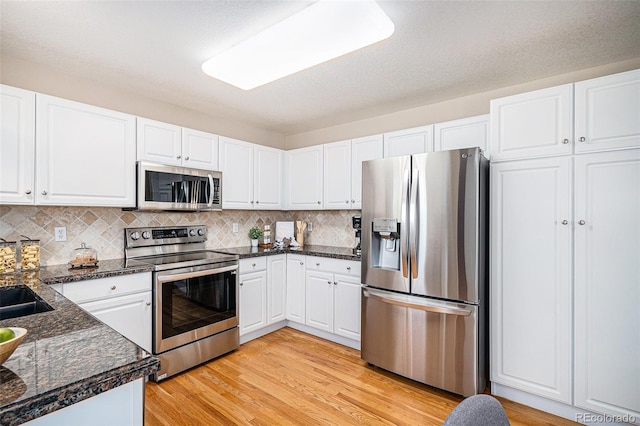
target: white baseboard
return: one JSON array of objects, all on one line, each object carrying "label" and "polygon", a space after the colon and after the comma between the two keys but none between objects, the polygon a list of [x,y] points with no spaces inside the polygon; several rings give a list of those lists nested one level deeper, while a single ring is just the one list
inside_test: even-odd
[{"label": "white baseboard", "polygon": [[360,350],[360,342],[331,333],[328,333],[302,324],[287,320],[285,320],[272,324],[258,330],[240,336],[240,344],[242,344],[270,333],[286,326],[342,345],[358,350]]}]

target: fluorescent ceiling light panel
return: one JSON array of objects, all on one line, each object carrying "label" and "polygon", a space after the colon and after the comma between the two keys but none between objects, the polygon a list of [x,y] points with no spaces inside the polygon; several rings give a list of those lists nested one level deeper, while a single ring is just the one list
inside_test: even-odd
[{"label": "fluorescent ceiling light panel", "polygon": [[210,76],[246,90],[257,87],[388,38],[394,31],[394,25],[374,0],[349,0],[345,1],[321,0],[260,33],[208,60],[202,66],[203,71]]}]

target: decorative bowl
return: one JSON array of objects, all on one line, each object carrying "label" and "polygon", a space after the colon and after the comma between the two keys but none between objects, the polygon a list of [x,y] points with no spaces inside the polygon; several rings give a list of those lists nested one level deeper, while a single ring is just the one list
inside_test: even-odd
[{"label": "decorative bowl", "polygon": [[28,332],[25,328],[13,327],[7,327],[14,331],[15,335],[13,339],[0,343],[0,365],[4,363],[12,354],[19,345]]}]

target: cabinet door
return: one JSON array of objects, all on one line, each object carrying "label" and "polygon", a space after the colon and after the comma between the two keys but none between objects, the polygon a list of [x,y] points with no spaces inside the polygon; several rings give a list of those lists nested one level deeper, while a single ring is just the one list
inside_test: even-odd
[{"label": "cabinet door", "polygon": [[268,275],[267,286],[268,290],[267,299],[267,312],[268,316],[267,321],[269,324],[284,320],[286,319],[286,271],[287,267],[286,263],[286,255],[278,255],[274,256],[269,256],[267,260],[267,267]]},{"label": "cabinet door", "polygon": [[306,276],[306,325],[331,333],[333,333],[333,327],[334,326],[333,315],[334,275],[329,273],[314,271],[307,271]]},{"label": "cabinet door", "polygon": [[286,318],[291,321],[304,324],[305,322],[305,270],[305,256],[287,254],[287,263],[286,278],[287,282],[286,295]]},{"label": "cabinet door", "polygon": [[617,415],[632,415],[640,419],[640,188],[640,149],[580,156],[575,159],[575,395],[575,405],[592,411]]},{"label": "cabinet door", "polygon": [[0,204],[34,204],[35,126],[35,93],[5,85],[0,85],[0,187]]},{"label": "cabinet door", "polygon": [[267,279],[266,270],[253,273],[239,275],[239,286],[240,290],[239,299],[240,308],[239,313],[239,331],[240,335],[259,329],[267,325],[267,319],[266,306],[267,296],[266,292],[267,288]]},{"label": "cabinet door", "polygon": [[351,140],[351,209],[361,209],[362,199],[362,162],[370,160],[383,158],[383,135],[382,134],[359,138]]},{"label": "cabinet door", "polygon": [[223,173],[222,178],[223,187],[222,192],[223,209],[254,209],[253,186],[253,144],[222,136],[219,138],[220,148],[220,169]]},{"label": "cabinet door", "polygon": [[491,155],[493,161],[528,158],[568,154],[572,153],[573,133],[573,84],[559,86],[493,100],[490,103],[490,121]]},{"label": "cabinet door", "polygon": [[255,208],[265,210],[280,210],[282,207],[282,185],[283,163],[283,151],[281,150],[258,145],[254,145],[254,176],[253,189],[254,187]]},{"label": "cabinet door", "polygon": [[97,318],[129,339],[148,352],[152,352],[152,295],[151,291],[144,292],[79,304],[79,306],[89,312]]},{"label": "cabinet door", "polygon": [[384,134],[384,158],[389,157],[415,154],[429,152],[433,152],[433,125],[419,127],[392,132]]},{"label": "cabinet door", "polygon": [[489,115],[482,115],[480,116],[434,124],[434,139],[435,151],[459,149],[477,147],[482,148],[485,157],[489,158]]},{"label": "cabinet door", "polygon": [[166,123],[139,117],[137,119],[137,159],[150,161],[163,164],[181,166],[182,164],[182,136],[180,127]]},{"label": "cabinet door", "polygon": [[345,276],[335,275],[334,280],[336,284],[334,290],[334,333],[358,341],[360,340],[361,324],[360,320],[361,314],[361,287],[360,280]]},{"label": "cabinet door", "polygon": [[571,403],[571,373],[572,369],[571,346],[571,228],[570,157],[561,157],[551,159],[491,164],[491,289],[490,293],[491,381],[562,402]]},{"label": "cabinet door", "polygon": [[219,149],[218,142],[218,136],[213,134],[190,129],[182,128],[182,164],[186,167],[208,170],[218,170],[218,153]]},{"label": "cabinet door", "polygon": [[287,198],[289,209],[312,209],[317,210],[322,208],[323,182],[323,146],[321,145],[291,150],[286,152],[286,168],[287,172],[286,176]]},{"label": "cabinet door", "polygon": [[576,153],[634,147],[640,147],[640,69],[575,83],[575,132],[576,140],[575,149]]},{"label": "cabinet door", "polygon": [[135,207],[136,120],[134,116],[49,96],[36,94],[36,134],[37,144],[36,161],[37,165],[36,178],[38,190],[36,194],[36,204],[95,206]]},{"label": "cabinet door", "polygon": [[324,179],[323,190],[323,205],[324,209],[348,209],[351,205],[351,142],[348,140],[334,143],[325,144],[323,148],[324,152],[324,158],[323,162],[324,168],[323,175]]}]

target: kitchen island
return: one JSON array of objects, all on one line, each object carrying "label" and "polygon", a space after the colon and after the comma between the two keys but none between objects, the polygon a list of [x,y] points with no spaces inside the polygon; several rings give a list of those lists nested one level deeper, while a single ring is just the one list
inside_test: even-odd
[{"label": "kitchen island", "polygon": [[88,270],[70,270],[65,266],[45,268],[0,276],[0,287],[26,285],[54,310],[16,318],[0,320],[0,327],[22,327],[28,329],[28,334],[12,355],[0,368],[0,425],[16,425],[31,421],[35,424],[69,424],[68,418],[79,424],[119,424],[125,419],[126,424],[142,424],[144,409],[144,378],[157,371],[160,363],[157,359],[56,292],[45,283],[65,282],[144,271],[126,268],[123,261],[104,261],[99,268]]}]

